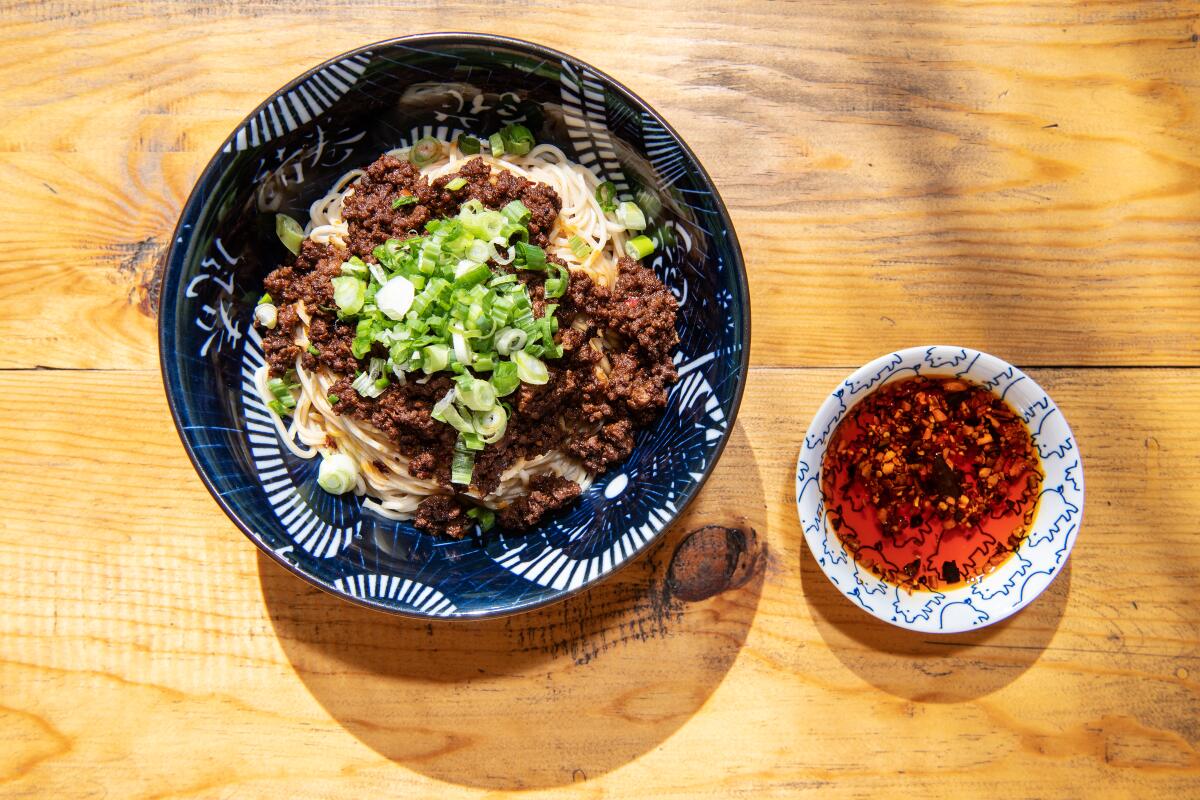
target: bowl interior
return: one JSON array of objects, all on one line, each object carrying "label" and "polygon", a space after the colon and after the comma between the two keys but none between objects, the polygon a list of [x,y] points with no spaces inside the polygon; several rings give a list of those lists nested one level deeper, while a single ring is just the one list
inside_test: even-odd
[{"label": "bowl interior", "polygon": [[[722,203],[695,157],[652,110],[604,75],[571,58],[534,45],[489,37],[456,34],[413,37],[371,46],[326,63],[273,95],[235,131],[204,172],[183,213],[165,273],[160,311],[160,347],[168,397],[185,445],[203,479],[226,511],[264,550],[315,584],[367,605],[412,615],[465,616],[504,613],[549,602],[606,575],[640,551],[670,523],[699,488],[720,453],[736,414],[747,365],[748,303],[742,258]],[[384,519],[362,508],[361,499],[328,496],[315,484],[316,462],[294,458],[281,446],[248,378],[262,361],[261,344],[249,321],[265,275],[284,255],[272,231],[276,211],[307,219],[307,208],[342,173],[428,134],[449,138],[462,131],[485,135],[510,122],[521,122],[653,212],[652,233],[659,246],[650,264],[679,301],[678,381],[659,424],[640,433],[630,459],[597,480],[579,502],[526,535],[455,541],[424,535],[407,523]]]},{"label": "bowl interior", "polygon": [[[797,464],[796,485],[797,507],[805,537],[812,554],[834,585],[854,603],[885,622],[923,632],[952,633],[989,625],[1007,617],[1034,600],[1061,571],[1078,532],[1083,510],[1083,471],[1078,449],[1066,420],[1045,391],[1019,369],[988,354],[960,347],[930,346],[898,351],[869,363],[842,382],[821,407],[808,430]],[[828,524],[820,484],[820,470],[829,437],[850,409],[882,384],[916,375],[961,377],[990,388],[1019,412],[1031,431],[1045,474],[1033,527],[1019,549],[998,567],[970,584],[941,592],[910,592],[883,581],[857,563]]]}]

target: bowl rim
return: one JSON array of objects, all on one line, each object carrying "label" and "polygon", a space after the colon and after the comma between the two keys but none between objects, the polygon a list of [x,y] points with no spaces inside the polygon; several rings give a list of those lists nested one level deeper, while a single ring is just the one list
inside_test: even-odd
[{"label": "bowl rim", "polygon": [[[1024,378],[1030,387],[1048,400],[1047,414],[1057,411],[1059,420],[1078,449],[1078,441],[1065,416],[1049,393],[1029,375],[1014,365],[986,351],[957,345],[932,344],[903,348],[872,359],[842,379],[823,400],[807,428],[797,457],[795,495],[796,510],[806,547],[827,579],[832,583],[840,595],[850,600],[852,595],[834,579],[833,565],[821,563],[816,538],[825,528],[826,522],[823,514],[820,528],[811,532],[805,528],[805,507],[812,501],[802,501],[803,489],[801,467],[810,451],[818,466],[816,475],[818,495],[823,496],[820,487],[820,476],[829,437],[817,447],[809,448],[808,442],[820,435],[819,422],[830,416],[841,402],[847,412],[876,390],[865,391],[851,400],[843,401],[840,392],[853,382],[870,382],[896,358],[906,361],[918,359],[940,350],[953,350],[993,359],[1004,370],[1012,370],[1014,379]],[[1082,527],[1084,512],[1085,484],[1083,458],[1080,453],[1077,477],[1079,505],[1075,534],[1070,535],[1058,569],[1044,586],[1027,597],[1022,596],[1017,603],[991,616],[981,624],[970,626],[951,626],[943,627],[907,621],[902,614],[894,619],[875,609],[851,602],[862,611],[888,624],[916,632],[948,635],[981,629],[998,623],[1024,609],[1041,595],[1060,576],[1068,561]],[[1014,555],[1026,549],[1040,521],[1037,517],[1034,524]],[[985,573],[978,586],[999,573]],[[886,586],[903,591],[902,587],[880,580]],[[949,591],[956,592],[969,588],[964,586]]]},{"label": "bowl rim", "polygon": [[[273,91],[235,125],[203,167],[180,210],[163,263],[163,273],[158,292],[158,343],[160,372],[171,418],[193,468],[213,499],[232,522],[267,557],[307,583],[342,600],[368,609],[415,620],[477,620],[507,617],[556,604],[592,588],[644,556],[686,512],[707,481],[719,461],[732,434],[748,378],[751,337],[751,299],[744,255],[727,207],[707,169],[681,135],[641,97],[607,73],[578,58],[539,43],[506,36],[474,32],[443,31],[412,34],[375,41],[341,52],[316,64]],[[383,603],[372,597],[360,597],[335,590],[267,546],[224,498],[201,465],[191,442],[185,434],[179,401],[172,389],[168,364],[178,356],[168,345],[174,343],[173,333],[165,323],[168,287],[178,290],[169,276],[178,272],[191,249],[192,238],[185,235],[184,222],[198,215],[225,148],[235,141],[237,134],[278,97],[291,91],[321,70],[343,60],[380,48],[422,44],[460,44],[509,47],[588,71],[663,128],[692,163],[713,200],[733,252],[729,267],[734,270],[744,306],[740,333],[742,345],[737,371],[737,383],[728,415],[728,422],[712,457],[667,524],[606,573],[567,591],[514,605],[441,617],[425,614]]]}]

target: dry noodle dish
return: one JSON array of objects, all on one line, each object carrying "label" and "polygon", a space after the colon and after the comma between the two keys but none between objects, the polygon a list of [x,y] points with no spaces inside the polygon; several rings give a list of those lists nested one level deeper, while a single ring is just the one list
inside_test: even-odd
[{"label": "dry noodle dish", "polygon": [[364,504],[391,518],[410,519],[423,531],[460,537],[477,528],[522,531],[577,498],[596,476],[630,455],[636,430],[655,421],[677,376],[672,360],[676,344],[676,300],[651,270],[638,263],[654,250],[643,211],[550,144],[535,144],[528,128],[513,124],[485,140],[460,135],[453,143],[427,138],[339,178],[328,195],[312,205],[307,226],[280,214],[276,232],[294,256],[267,276],[255,316],[267,363],[256,376],[258,391],[272,411],[285,444],[299,457],[321,457],[317,481],[326,492],[367,495]]}]

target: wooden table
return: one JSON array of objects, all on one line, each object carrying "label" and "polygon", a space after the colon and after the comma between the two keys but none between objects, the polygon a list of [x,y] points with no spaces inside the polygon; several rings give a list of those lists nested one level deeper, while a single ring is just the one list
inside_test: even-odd
[{"label": "wooden table", "polygon": [[[390,7],[355,3],[7,4],[0,11],[0,570],[0,798],[472,797],[528,788],[542,796],[723,797],[1193,797],[1200,793],[1200,151],[1200,25],[1195,4],[806,3],[614,2],[573,5],[493,1]],[[155,339],[155,271],[185,196],[216,146],[250,108],[293,75],[346,48],[401,33],[463,28],[515,34],[572,52],[632,86],[675,125],[710,169],[730,207],[746,253],[754,302],[753,372],[730,446],[697,503],[649,555],[590,593],[536,613],[480,624],[417,624],[362,610],[312,589],[260,556],[211,501],[185,456],[163,401]],[[1074,427],[1087,465],[1087,516],[1068,569],[1036,604],[1009,621],[963,637],[916,636],[873,621],[834,592],[804,547],[793,507],[791,471],[802,434],[823,395],[852,368],[890,349],[936,341],[983,348],[1023,366],[1052,393]],[[667,580],[676,548],[705,524],[754,531],[756,560],[744,586],[682,587]]]}]

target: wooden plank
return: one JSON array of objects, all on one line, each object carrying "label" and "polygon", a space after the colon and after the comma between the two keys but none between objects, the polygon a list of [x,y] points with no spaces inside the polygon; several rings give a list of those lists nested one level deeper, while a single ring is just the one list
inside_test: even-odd
[{"label": "wooden plank", "polygon": [[[185,196],[227,131],[272,90],[325,57],[387,35],[463,25],[521,35],[575,53],[632,86],[676,125],[712,173],[731,209],[749,264],[754,310],[753,363],[766,366],[853,366],[890,349],[938,340],[992,350],[1022,365],[1196,365],[1200,356],[1200,257],[1195,246],[1199,179],[1195,6],[1183,2],[1094,4],[740,3],[735,15],[712,3],[504,4],[317,4],[299,13],[291,3],[78,5],[36,2],[6,9],[0,42],[0,245],[0,366],[151,368],[156,360],[147,292]],[[618,48],[611,24],[619,18],[622,32]]]},{"label": "wooden plank", "polygon": [[[358,609],[308,587],[260,556],[216,507],[192,472],[170,423],[156,372],[0,371],[0,481],[7,493],[0,529],[0,667],[0,795],[7,797],[478,797],[494,790],[536,789],[539,796],[697,797],[819,795],[854,799],[898,794],[1076,797],[1084,786],[1104,786],[1106,797],[1187,797],[1199,784],[1200,610],[1193,579],[1200,567],[1200,419],[1193,411],[1200,375],[1191,369],[1033,370],[1071,422],[1086,460],[1087,500],[1084,526],[1068,570],[1038,602],[1008,622],[963,637],[921,637],[879,624],[836,595],[805,550],[790,498],[796,446],[822,397],[844,375],[842,370],[756,369],[728,449],[698,501],[651,554],[591,592],[543,611],[489,623],[421,625]],[[664,581],[676,548],[691,530],[710,523],[754,528],[767,553],[747,585],[685,603]]]}]

